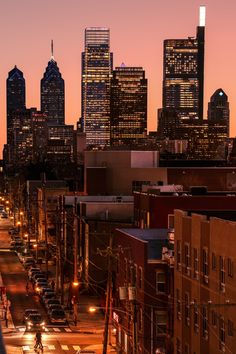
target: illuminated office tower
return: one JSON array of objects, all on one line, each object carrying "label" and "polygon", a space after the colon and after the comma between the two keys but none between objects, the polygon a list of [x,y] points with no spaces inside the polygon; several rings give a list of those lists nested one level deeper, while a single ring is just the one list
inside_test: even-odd
[{"label": "illuminated office tower", "polygon": [[228,137],[229,135],[229,125],[230,113],[229,106],[228,97],[222,89],[221,88],[216,90],[212,96],[211,95],[210,101],[208,104],[208,121],[211,122],[219,123],[223,123],[227,126],[228,132]]},{"label": "illuminated office tower", "polygon": [[7,93],[7,144],[11,145],[13,142],[13,132],[14,118],[17,114],[19,117],[19,113],[25,109],[25,80],[21,71],[15,66],[8,74],[6,85]]},{"label": "illuminated office tower", "polygon": [[48,118],[48,122],[58,124],[64,124],[65,120],[65,105],[64,100],[65,102],[64,91],[64,81],[62,77],[56,62],[53,55],[53,41],[51,47],[51,57],[43,77],[41,80],[41,111],[46,114]]},{"label": "illuminated office tower", "polygon": [[203,119],[203,97],[204,75],[204,59],[205,15],[205,6],[200,6],[200,22],[197,31],[196,38],[192,37],[188,37],[187,39],[169,39],[164,41],[163,95],[163,108],[170,108],[176,110],[180,121],[187,119]]},{"label": "illuminated office tower", "polygon": [[126,67],[123,63],[122,66],[116,68],[113,72],[113,76],[111,84],[111,145],[116,146],[129,145],[131,146],[140,143],[146,137],[147,129],[147,80],[145,77],[145,72],[142,67]]},{"label": "illuminated office tower", "polygon": [[85,28],[85,49],[82,55],[82,119],[84,130],[86,134],[86,146],[102,147],[110,145],[110,91],[112,68],[112,53],[110,53],[110,32],[108,28],[96,27]]}]

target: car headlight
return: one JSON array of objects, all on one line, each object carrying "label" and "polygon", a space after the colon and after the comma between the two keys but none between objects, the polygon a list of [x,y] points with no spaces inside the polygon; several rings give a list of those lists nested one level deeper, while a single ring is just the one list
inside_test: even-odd
[{"label": "car headlight", "polygon": [[36,291],[39,292],[40,288],[38,287],[36,287]]},{"label": "car headlight", "polygon": [[32,322],[28,321],[27,324],[28,326],[32,326]]},{"label": "car headlight", "polygon": [[39,325],[44,326],[45,326],[45,322],[43,322]]}]

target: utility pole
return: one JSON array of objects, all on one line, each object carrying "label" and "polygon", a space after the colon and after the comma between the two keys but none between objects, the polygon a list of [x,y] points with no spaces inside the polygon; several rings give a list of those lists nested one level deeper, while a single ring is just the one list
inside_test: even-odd
[{"label": "utility pole", "polygon": [[64,271],[63,273],[64,265],[64,259],[62,251],[62,249],[64,246],[64,204],[64,196],[60,196],[60,233],[59,252],[59,259],[60,277],[60,282],[61,298],[61,302],[63,305],[64,301]]},{"label": "utility pole", "polygon": [[45,254],[46,272],[46,277],[48,280],[48,237],[47,222],[47,218],[46,201],[46,177],[44,172],[42,175],[42,190],[43,204],[44,218],[44,222],[45,240]]},{"label": "utility pole", "polygon": [[102,354],[107,354],[108,333],[109,331],[109,322],[111,311],[111,297],[112,291],[111,293],[112,287],[112,262],[111,257],[113,256],[112,243],[112,235],[111,233],[109,243],[109,247],[107,247],[107,249],[102,251],[98,249],[97,252],[102,256],[108,257],[107,264],[107,282],[106,303],[105,321],[104,325],[103,344],[103,349]]}]

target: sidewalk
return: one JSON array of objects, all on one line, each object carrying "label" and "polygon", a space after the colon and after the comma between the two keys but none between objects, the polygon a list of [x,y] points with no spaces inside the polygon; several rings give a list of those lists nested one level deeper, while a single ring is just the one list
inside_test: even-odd
[{"label": "sidewalk", "polygon": [[[2,329],[2,333],[4,334],[13,332],[15,329],[15,327],[13,323],[11,314],[10,309],[10,304],[8,299],[7,298],[7,294],[3,294],[5,295],[2,295],[2,300],[0,300],[0,317]],[[5,311],[4,307],[6,306],[8,307],[7,314],[7,324],[6,322],[5,315]],[[0,272],[0,287],[2,287],[4,286],[1,274]]]}]

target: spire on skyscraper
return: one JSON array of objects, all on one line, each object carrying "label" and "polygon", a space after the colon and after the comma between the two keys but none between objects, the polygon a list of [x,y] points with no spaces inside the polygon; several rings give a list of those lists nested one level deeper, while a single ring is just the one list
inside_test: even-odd
[{"label": "spire on skyscraper", "polygon": [[55,60],[54,57],[54,47],[53,40],[51,40],[51,60],[55,61],[53,60]]}]

